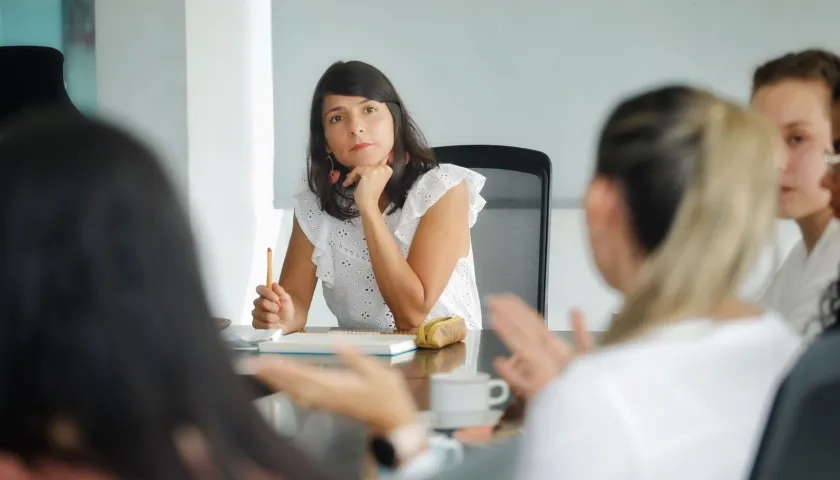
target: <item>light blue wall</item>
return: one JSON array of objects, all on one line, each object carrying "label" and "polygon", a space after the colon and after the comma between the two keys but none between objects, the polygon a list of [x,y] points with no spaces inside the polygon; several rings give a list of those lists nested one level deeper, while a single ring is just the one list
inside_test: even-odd
[{"label": "light blue wall", "polygon": [[61,0],[0,0],[0,42],[4,45],[20,45],[33,44],[49,46],[62,50],[62,19]]},{"label": "light blue wall", "polygon": [[95,52],[94,48],[78,45],[64,45],[62,32],[63,24],[61,0],[0,0],[0,45],[6,46],[21,45],[41,45],[57,48],[65,54],[65,76],[68,92],[77,107],[85,111],[92,111],[96,109],[97,102],[96,91],[96,71]]}]

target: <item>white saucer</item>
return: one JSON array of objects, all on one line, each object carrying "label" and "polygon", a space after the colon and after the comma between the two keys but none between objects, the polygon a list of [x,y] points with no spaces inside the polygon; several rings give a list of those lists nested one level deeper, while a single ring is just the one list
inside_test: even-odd
[{"label": "white saucer", "polygon": [[452,430],[465,428],[478,427],[493,426],[497,425],[503,413],[501,410],[486,410],[484,411],[454,412],[442,412],[426,411],[420,412],[420,418],[429,428],[439,430]]}]

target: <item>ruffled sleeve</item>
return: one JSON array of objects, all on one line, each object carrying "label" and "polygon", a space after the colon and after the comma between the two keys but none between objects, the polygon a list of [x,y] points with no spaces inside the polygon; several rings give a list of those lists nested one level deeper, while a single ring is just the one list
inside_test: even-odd
[{"label": "ruffled sleeve", "polygon": [[314,249],[311,260],[316,267],[316,276],[329,288],[333,288],[334,272],[334,267],[332,251],[330,244],[331,223],[328,215],[321,210],[318,200],[315,194],[307,188],[295,196],[294,209],[295,217],[302,231],[313,245]]},{"label": "ruffled sleeve", "polygon": [[406,245],[410,244],[419,223],[419,219],[451,189],[462,183],[466,183],[469,193],[469,227],[472,228],[476,221],[479,213],[484,207],[486,203],[479,193],[486,182],[485,177],[471,170],[451,164],[441,164],[418,179],[408,194],[399,222],[394,233],[398,240]]}]

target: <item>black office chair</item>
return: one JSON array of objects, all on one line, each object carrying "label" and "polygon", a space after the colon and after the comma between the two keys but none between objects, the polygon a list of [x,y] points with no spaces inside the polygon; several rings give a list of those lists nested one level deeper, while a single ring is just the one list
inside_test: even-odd
[{"label": "black office chair", "polygon": [[840,480],[840,331],[824,333],[811,344],[781,385],[776,395],[750,476],[750,480]]},{"label": "black office chair", "polygon": [[[546,317],[546,293],[548,282],[548,260],[551,196],[551,161],[547,155],[538,151],[516,147],[485,145],[438,146],[433,149],[440,163],[448,163],[471,169],[486,177],[486,183],[481,193],[487,203],[471,232],[479,294],[482,299],[489,295],[507,292],[516,294]],[[482,301],[484,325],[489,328],[489,316]]]}]

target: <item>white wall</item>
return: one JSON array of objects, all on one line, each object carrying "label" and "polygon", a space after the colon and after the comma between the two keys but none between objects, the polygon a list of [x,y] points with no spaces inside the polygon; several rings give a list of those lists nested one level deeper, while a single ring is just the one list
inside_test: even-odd
[{"label": "white wall", "polygon": [[[548,298],[549,326],[554,329],[568,329],[566,313],[570,307],[581,307],[589,315],[592,328],[604,329],[618,298],[604,286],[592,266],[577,204],[591,173],[593,154],[599,126],[614,101],[634,90],[665,81],[692,82],[744,102],[748,96],[752,70],[764,60],[789,50],[814,46],[835,47],[840,4],[832,0],[807,0],[795,4],[778,0],[760,2],[640,0],[635,2],[534,0],[525,2],[486,0],[478,4],[443,0],[396,2],[385,0],[359,0],[350,8],[341,0],[275,0],[272,19],[275,96],[275,206],[287,210],[304,168],[310,98],[319,77],[333,61],[355,59],[370,62],[388,74],[432,145],[487,143],[529,147],[546,152],[553,161],[555,209],[552,216]],[[799,236],[794,225],[780,222],[779,252],[784,255]],[[315,324],[335,324],[318,291],[310,320]],[[750,292],[761,286],[773,264],[771,255],[763,259],[745,290]],[[291,213],[288,209],[276,261],[280,262],[290,230]]]},{"label": "white wall", "polygon": [[388,74],[432,145],[487,143],[528,147],[548,153],[554,164],[554,195],[563,206],[575,205],[590,174],[595,141],[600,123],[615,100],[631,91],[662,81],[689,81],[746,101],[752,70],[759,62],[785,51],[816,45],[836,49],[840,3],[835,0],[696,1],[646,0],[623,2],[612,0],[571,1],[567,0],[483,0],[479,2],[439,0],[404,2],[389,0],[360,0],[350,4],[341,0],[275,0],[273,18],[277,170],[275,175],[276,205],[285,206],[303,166],[309,104],[317,79],[332,61],[354,59],[370,62]]},{"label": "white wall", "polygon": [[101,114],[127,126],[140,135],[161,153],[174,180],[187,199],[188,177],[187,99],[185,22],[186,10],[183,0],[110,0],[97,3],[95,11],[98,100]]},{"label": "white wall", "polygon": [[270,0],[110,0],[97,3],[97,60],[100,112],[134,129],[160,151],[189,208],[196,235],[208,290],[215,314],[240,321],[249,315],[254,286],[265,277],[265,247],[276,239],[282,213],[272,209],[273,143]]},{"label": "white wall", "polygon": [[250,318],[249,301],[253,299],[255,285],[265,278],[265,248],[278,234],[280,214],[271,207],[273,164],[273,122],[272,99],[270,0],[213,0],[186,0],[187,9],[189,154],[190,206],[195,218],[197,235],[204,250],[209,292],[219,312],[232,319]]},{"label": "white wall", "polygon": [[[335,0],[293,2],[262,0],[111,0],[97,3],[97,78],[101,112],[133,128],[161,152],[192,214],[215,314],[247,324],[253,287],[264,280],[264,247],[275,245],[275,272],[279,272],[292,223],[287,200],[303,166],[309,96],[319,75],[333,59],[359,58],[373,62],[390,74],[433,143],[508,143],[549,151],[556,165],[555,196],[574,201],[588,171],[594,127],[622,88],[665,77],[687,76],[742,97],[747,89],[749,68],[765,57],[814,42],[835,30],[829,14],[808,17],[808,28],[792,31],[800,12],[818,11],[813,0],[797,7],[765,2],[770,14],[712,1],[715,14],[692,5],[679,12],[650,0],[642,12],[655,8],[679,17],[696,19],[701,27],[660,25],[653,29],[638,15],[612,4],[607,9],[600,3],[564,8],[565,3],[529,2],[518,7],[495,0],[476,13],[465,3],[446,3],[440,0],[415,4],[370,0],[350,10]],[[617,298],[602,285],[589,260],[579,210],[558,208],[553,212],[549,294],[550,328],[568,328],[565,312],[571,305],[584,308],[594,329],[603,329]],[[486,21],[505,17],[505,23],[490,23],[487,30],[497,37],[458,32],[468,11]],[[318,291],[312,310],[312,325],[335,324]],[[703,51],[708,35],[701,28],[716,31],[732,48]],[[779,248],[785,252],[796,238],[795,229],[784,224]],[[530,63],[524,50],[539,51],[545,45],[541,60]],[[529,48],[516,50],[516,41],[534,42]],[[622,22],[605,22],[606,15],[621,15]],[[516,20],[524,20],[521,32],[511,32]],[[441,16],[443,6],[451,7],[452,17]],[[673,53],[676,63],[661,60]],[[429,34],[433,23],[441,33]],[[272,197],[281,209],[271,209]],[[822,12],[835,7],[823,3]]]}]

